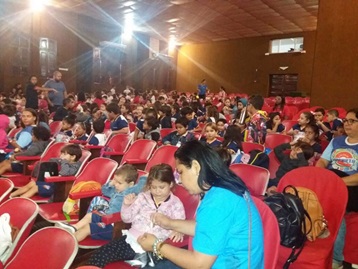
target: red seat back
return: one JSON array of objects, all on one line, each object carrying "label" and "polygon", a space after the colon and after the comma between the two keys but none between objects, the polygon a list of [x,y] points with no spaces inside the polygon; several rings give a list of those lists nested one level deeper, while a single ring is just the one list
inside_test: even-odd
[{"label": "red seat back", "polygon": [[132,122],[130,122],[129,124],[128,122],[130,132],[134,132],[136,128],[136,124]]},{"label": "red seat back", "polygon": [[[320,239],[313,242],[308,242],[307,247],[303,248],[302,252],[298,258],[293,264],[292,268],[312,268],[314,262],[317,269],[318,268],[328,268],[331,266],[333,257],[333,245],[346,210],[346,206],[348,198],[348,193],[347,188],[342,179],[334,173],[327,169],[308,166],[310,167],[303,167],[292,170],[283,176],[278,184],[277,191],[282,192],[285,186],[290,185],[304,187],[313,190],[316,194],[319,201],[322,207],[325,218],[328,222],[330,235],[325,239]],[[282,265],[287,258],[288,250],[280,248],[278,266]],[[319,253],[327,253],[319,259],[316,258]],[[311,251],[315,251],[315,255],[312,255]],[[321,244],[321,240],[325,243]]]},{"label": "red seat back", "polygon": [[106,183],[112,176],[116,169],[118,165],[119,164],[115,161],[111,159],[105,158],[94,158],[87,164],[78,176],[74,184],[75,184],[81,181],[94,181],[98,182],[102,185]]},{"label": "red seat back", "polygon": [[172,132],[176,131],[176,129],[170,128],[164,128],[160,129],[160,136],[162,140],[165,136],[166,136]]},{"label": "red seat back", "polygon": [[50,160],[52,158],[59,158],[61,154],[61,149],[68,143],[62,142],[57,142],[52,144],[45,150],[45,151],[41,156],[41,162],[46,162]]},{"label": "red seat back", "polygon": [[127,162],[127,160],[136,160],[140,162],[147,163],[152,154],[157,144],[155,141],[151,140],[144,139],[140,139],[133,142],[133,143],[128,150],[124,155],[122,161],[121,160],[121,165]]},{"label": "red seat back", "polygon": [[260,167],[252,165],[246,164],[231,164],[230,168],[237,176],[241,178],[248,188],[251,194],[255,196],[261,196],[265,194],[270,175],[269,171],[267,169]]},{"label": "red seat back", "polygon": [[77,241],[73,235],[63,229],[55,227],[46,227],[36,232],[27,239],[21,247],[15,257],[6,265],[5,269],[30,268],[45,268],[58,269],[69,268],[73,261],[77,253],[78,249]]},{"label": "red seat back", "polygon": [[173,191],[173,194],[177,196],[181,201],[183,204],[185,211],[186,219],[190,220],[195,218],[196,211],[199,203],[200,199],[199,195],[191,195],[184,187],[180,185],[176,185]]},{"label": "red seat back", "polygon": [[0,205],[0,216],[4,213],[9,213],[10,217],[10,221],[13,226],[19,228],[19,232],[14,241],[7,256],[4,260],[4,262],[11,259],[15,255],[17,251],[29,235],[36,217],[39,211],[38,205],[33,201],[29,199],[25,198],[14,198],[7,201]]},{"label": "red seat back", "polygon": [[145,171],[149,172],[150,168],[155,165],[158,164],[162,163],[169,164],[174,170],[175,168],[175,161],[174,154],[178,148],[175,146],[170,145],[166,145],[159,148],[154,152],[152,157],[149,160],[145,168]]},{"label": "red seat back", "polygon": [[107,146],[113,151],[117,152],[121,152],[123,153],[127,151],[130,145],[132,138],[129,134],[117,134],[111,137],[106,145]]},{"label": "red seat back", "polygon": [[54,136],[61,131],[62,125],[62,121],[55,121],[51,122],[49,126],[50,128],[51,137],[52,136]]},{"label": "red seat back", "polygon": [[260,214],[262,220],[264,237],[264,269],[275,269],[278,257],[279,252],[280,240],[280,236],[278,223],[276,217],[270,208],[262,201],[256,197],[252,197],[255,204]]},{"label": "red seat back", "polygon": [[284,143],[290,143],[292,140],[292,136],[281,134],[271,133],[266,135],[265,143],[265,147],[273,150],[275,147]]},{"label": "red seat back", "polygon": [[8,199],[10,193],[14,187],[14,186],[13,182],[10,179],[4,178],[0,180],[0,204],[4,201]]},{"label": "red seat back", "polygon": [[288,132],[294,125],[298,123],[297,120],[285,120],[281,123],[285,126],[285,131]]},{"label": "red seat back", "polygon": [[244,153],[248,153],[253,150],[259,150],[263,152],[265,148],[263,145],[257,143],[247,142],[242,142],[242,146]]},{"label": "red seat back", "polygon": [[276,177],[276,173],[280,165],[280,161],[277,158],[274,152],[272,151],[268,154],[269,160],[269,166],[270,178],[272,178],[272,179]]},{"label": "red seat back", "polygon": [[23,129],[20,127],[18,128],[14,128],[9,131],[7,135],[9,138],[15,138],[16,134],[18,133]]}]

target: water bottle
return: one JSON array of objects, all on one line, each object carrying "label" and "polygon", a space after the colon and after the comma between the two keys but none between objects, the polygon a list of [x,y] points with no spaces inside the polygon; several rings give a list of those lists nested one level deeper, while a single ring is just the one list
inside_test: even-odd
[{"label": "water bottle", "polygon": [[240,117],[239,119],[239,123],[240,125],[244,125],[245,124],[245,120],[247,116],[247,110],[245,106],[241,111]]}]

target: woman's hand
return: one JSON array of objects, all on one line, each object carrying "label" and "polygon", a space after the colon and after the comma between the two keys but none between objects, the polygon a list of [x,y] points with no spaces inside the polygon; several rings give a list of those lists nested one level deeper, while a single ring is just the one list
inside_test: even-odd
[{"label": "woman's hand", "polygon": [[171,229],[171,219],[164,215],[160,213],[155,213],[151,215],[151,219],[154,225],[158,225],[165,229]]},{"label": "woman's hand", "polygon": [[124,199],[123,203],[128,206],[132,204],[136,199],[136,195],[132,193],[133,194],[129,194],[124,197]]},{"label": "woman's hand", "polygon": [[55,89],[53,88],[52,87],[51,91],[56,94],[57,93],[59,92]]},{"label": "woman's hand", "polygon": [[138,237],[137,241],[145,251],[153,251],[153,245],[156,239],[157,239],[153,234],[145,233],[143,235]]},{"label": "woman's hand", "polygon": [[170,239],[174,242],[183,242],[184,235],[181,233],[173,231],[169,236]]}]

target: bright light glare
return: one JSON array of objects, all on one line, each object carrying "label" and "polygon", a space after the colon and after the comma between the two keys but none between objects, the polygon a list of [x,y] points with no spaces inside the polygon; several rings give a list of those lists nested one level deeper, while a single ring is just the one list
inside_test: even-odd
[{"label": "bright light glare", "polygon": [[174,50],[177,45],[177,41],[175,36],[170,36],[168,44],[168,49],[170,50]]},{"label": "bright light glare", "polygon": [[48,0],[30,0],[30,6],[33,11],[39,11],[43,10],[45,6],[48,2]]},{"label": "bright light glare", "polygon": [[122,37],[127,40],[128,40],[132,37],[134,26],[134,17],[133,13],[128,13],[126,14],[125,15],[124,28],[123,30]]}]

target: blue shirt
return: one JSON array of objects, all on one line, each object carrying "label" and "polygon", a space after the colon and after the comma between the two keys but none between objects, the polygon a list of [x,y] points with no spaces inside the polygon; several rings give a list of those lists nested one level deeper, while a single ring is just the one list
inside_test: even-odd
[{"label": "blue shirt", "polygon": [[358,173],[358,143],[354,144],[350,144],[347,140],[347,136],[340,136],[333,139],[320,157],[328,161],[329,161],[328,169],[336,169],[346,173],[346,174],[351,175]]},{"label": "blue shirt", "polygon": [[66,89],[65,85],[62,81],[56,82],[55,80],[51,79],[47,81],[44,86],[46,88],[52,88],[58,91],[57,92],[57,93],[52,92],[48,92],[48,94],[49,98],[54,105],[58,105],[62,106],[63,104],[64,96]]},{"label": "blue shirt", "polygon": [[205,95],[206,94],[207,86],[208,85],[203,84],[199,84],[198,87],[199,93],[197,94],[201,95]]},{"label": "blue shirt", "polygon": [[128,127],[128,123],[124,116],[123,115],[119,115],[113,122],[112,121],[110,126],[112,131],[117,131],[122,129]]},{"label": "blue shirt", "polygon": [[136,125],[136,127],[140,132],[144,132],[143,126],[144,122],[144,119],[140,119],[140,121],[139,119]]},{"label": "blue shirt", "polygon": [[205,138],[204,141],[204,142],[212,148],[220,147],[222,145],[221,141],[217,139],[210,143],[209,144]]},{"label": "blue shirt", "polygon": [[[205,195],[197,211],[196,220],[195,235],[193,241],[193,246],[194,250],[207,255],[214,256],[218,256],[211,269],[248,269],[248,254],[249,256],[248,246],[249,240],[251,241],[250,260],[251,268],[260,269],[264,269],[264,252],[263,231],[261,219],[258,211],[248,194],[246,199],[225,189],[216,187],[212,187]],[[249,230],[249,225],[251,221],[251,236]],[[247,212],[250,207],[250,214]]]},{"label": "blue shirt", "polygon": [[188,124],[188,130],[194,130],[198,125],[197,119],[195,118],[194,118],[190,120]]},{"label": "blue shirt", "polygon": [[16,142],[21,148],[22,149],[26,149],[32,142],[32,130],[34,126],[27,126],[16,135]]}]

